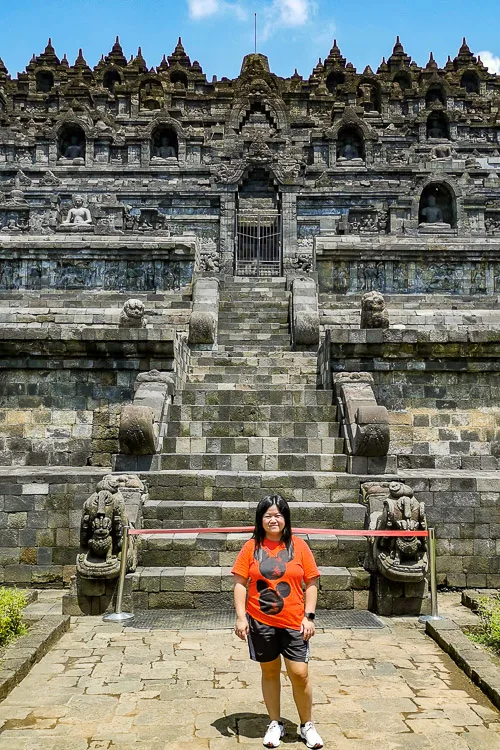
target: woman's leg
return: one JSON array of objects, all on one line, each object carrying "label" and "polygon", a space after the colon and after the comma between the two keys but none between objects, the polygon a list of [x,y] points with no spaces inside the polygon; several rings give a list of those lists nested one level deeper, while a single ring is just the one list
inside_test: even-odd
[{"label": "woman's leg", "polygon": [[274,660],[269,662],[260,662],[262,673],[262,692],[265,704],[271,721],[280,721],[280,684],[281,662],[281,655]]},{"label": "woman's leg", "polygon": [[301,724],[311,721],[312,707],[312,688],[308,671],[308,664],[305,662],[296,662],[285,658],[285,664],[288,675],[292,684],[293,697],[299,714]]}]

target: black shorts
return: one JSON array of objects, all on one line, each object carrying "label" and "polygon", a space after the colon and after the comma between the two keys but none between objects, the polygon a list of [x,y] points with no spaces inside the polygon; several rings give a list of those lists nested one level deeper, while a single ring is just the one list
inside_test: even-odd
[{"label": "black shorts", "polygon": [[267,625],[256,620],[247,614],[247,618],[249,625],[248,645],[251,659],[258,662],[270,662],[282,655],[291,661],[308,663],[310,653],[309,642],[303,640],[303,634],[299,631],[286,628],[280,628]]}]

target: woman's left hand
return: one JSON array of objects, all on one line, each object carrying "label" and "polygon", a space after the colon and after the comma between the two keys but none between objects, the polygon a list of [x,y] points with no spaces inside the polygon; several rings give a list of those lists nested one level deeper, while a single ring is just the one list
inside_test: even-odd
[{"label": "woman's left hand", "polygon": [[315,629],[314,622],[305,617],[304,616],[301,627],[301,632],[303,636],[304,641],[308,641],[312,637],[313,637],[315,633]]}]

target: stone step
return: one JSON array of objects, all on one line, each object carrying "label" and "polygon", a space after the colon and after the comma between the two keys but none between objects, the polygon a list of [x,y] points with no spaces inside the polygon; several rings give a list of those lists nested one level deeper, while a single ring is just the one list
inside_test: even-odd
[{"label": "stone step", "polygon": [[[302,388],[306,386],[311,390],[315,383],[315,379],[311,376],[296,376],[301,381],[297,383],[282,379],[287,376],[269,376],[272,382],[255,382],[250,375],[246,381],[243,377],[239,383],[235,381],[236,376],[227,382],[210,375],[215,380],[200,380],[200,382],[189,382],[185,383],[184,388],[177,397],[185,403],[185,395],[191,391],[203,391],[207,392],[222,391],[229,391],[253,393],[258,392],[264,389],[268,392],[277,391],[281,392],[285,391],[296,393]],[[304,378],[306,382],[302,382]]]},{"label": "stone step", "polygon": [[[140,564],[149,567],[162,566],[202,566],[207,567],[232,566],[244,542],[250,538],[252,534],[222,533],[181,533],[167,536],[155,535],[142,535],[139,556]],[[299,534],[312,549],[318,565],[335,566],[356,566],[362,563],[367,543],[365,538],[355,536],[349,537],[313,534],[315,535]]]},{"label": "stone step", "polygon": [[290,349],[290,336],[278,334],[266,334],[264,333],[252,335],[244,335],[235,331],[227,334],[223,332],[218,334],[217,340],[219,345],[229,346],[233,345],[242,346],[253,346],[270,347],[276,349]]},{"label": "stone step", "polygon": [[247,309],[251,303],[255,303],[269,306],[273,306],[277,308],[286,306],[289,301],[289,294],[283,290],[264,289],[257,291],[246,289],[223,290],[220,299],[220,304],[229,306],[232,305],[243,310]]},{"label": "stone step", "polygon": [[[248,297],[242,299],[234,298],[227,300],[221,299],[219,307],[220,314],[226,315],[230,312],[235,312],[241,315],[243,319],[253,319],[253,314],[263,316],[270,312],[275,312],[285,316],[288,314],[289,302],[288,298],[265,298],[259,296],[253,300]],[[252,302],[256,303],[254,311],[250,304]]]},{"label": "stone step", "polygon": [[230,299],[235,297],[238,299],[272,296],[278,298],[283,298],[287,297],[289,293],[286,290],[284,284],[280,285],[273,285],[269,284],[260,286],[256,286],[251,284],[238,284],[234,285],[224,285],[221,291],[222,299]]},{"label": "stone step", "polygon": [[151,470],[172,470],[187,469],[200,470],[207,469],[225,471],[289,471],[345,472],[347,468],[347,456],[341,453],[337,454],[271,453],[195,453],[161,453],[151,457]]},{"label": "stone step", "polygon": [[194,375],[198,376],[207,375],[229,376],[234,375],[257,375],[261,376],[278,375],[316,375],[317,369],[316,362],[306,361],[301,364],[295,364],[283,363],[279,365],[269,366],[259,366],[251,367],[247,365],[237,365],[229,366],[217,363],[205,365],[192,364],[188,373],[189,376]]},{"label": "stone step", "polygon": [[217,371],[217,367],[214,373],[204,373],[192,372],[188,374],[188,384],[217,384],[221,385],[225,384],[239,384],[258,387],[268,385],[305,385],[314,386],[317,381],[317,377],[316,372],[312,373],[286,373],[262,374],[258,371],[252,372],[247,371],[242,373],[225,372],[220,368],[221,371]]},{"label": "stone step", "polygon": [[287,420],[273,422],[267,421],[206,420],[202,421],[189,420],[177,421],[168,420],[165,437],[170,438],[201,438],[206,437],[237,438],[246,437],[269,438],[339,438],[339,426],[337,422],[329,421],[317,422],[313,421],[307,422],[295,422]]},{"label": "stone step", "polygon": [[423,469],[454,470],[456,469],[474,471],[497,471],[500,467],[500,459],[491,455],[448,454],[442,455],[420,454],[401,454],[397,456],[397,468],[403,471],[409,469]]},{"label": "stone step", "polygon": [[168,436],[163,439],[163,454],[247,454],[251,455],[272,454],[342,454],[344,450],[344,439],[337,437],[314,438],[302,437],[259,437],[255,436],[221,437],[172,437]]},{"label": "stone step", "polygon": [[183,422],[193,422],[197,423],[212,422],[259,423],[263,422],[280,423],[290,423],[299,430],[304,429],[307,436],[310,423],[329,424],[335,437],[338,433],[338,424],[334,419],[336,415],[335,407],[331,405],[313,406],[288,406],[259,404],[233,405],[220,404],[201,406],[197,406],[173,404],[170,408],[169,415],[169,424]]},{"label": "stone step", "polygon": [[360,482],[365,480],[360,476],[341,472],[325,472],[279,471],[267,472],[263,471],[199,470],[150,470],[150,457],[118,456],[123,463],[116,470],[145,472],[143,476],[148,486],[149,501],[204,501],[216,504],[224,502],[244,502],[257,503],[266,495],[279,494],[290,502],[321,503],[359,503]]},{"label": "stone step", "polygon": [[259,299],[254,301],[253,308],[250,300],[246,300],[242,302],[233,301],[229,302],[221,302],[219,308],[219,320],[232,320],[235,316],[243,322],[247,321],[251,322],[257,320],[261,320],[266,321],[275,317],[286,320],[288,319],[288,311],[289,305],[288,300],[276,300],[269,302]]},{"label": "stone step", "polygon": [[274,333],[272,332],[282,333],[288,331],[288,323],[269,319],[260,321],[253,318],[249,320],[239,321],[234,319],[234,316],[228,315],[226,319],[219,317],[219,332],[228,333],[232,331],[248,334],[253,332],[258,333]]},{"label": "stone step", "polygon": [[[194,501],[190,500],[182,501],[177,498],[173,500],[147,500],[143,507],[143,528],[148,529],[201,528],[254,525],[255,520],[255,511],[258,501]],[[348,503],[314,502],[290,501],[291,512],[294,523],[297,527],[310,528],[324,528],[355,529],[363,527],[366,512],[365,506],[358,502]]]},{"label": "stone step", "polygon": [[269,355],[255,356],[240,356],[237,354],[219,352],[211,354],[205,354],[197,356],[192,354],[190,360],[192,368],[221,366],[233,368],[242,367],[248,368],[277,367],[283,368],[294,367],[304,368],[305,367],[317,368],[317,356],[308,352],[298,352],[284,351],[282,352],[275,352]]},{"label": "stone step", "polygon": [[[217,349],[217,353],[226,356],[249,357],[278,357],[290,355],[298,355],[300,352],[295,352],[290,349],[290,342],[285,346],[275,346],[271,344],[259,342],[259,344],[252,342],[246,342],[238,344],[234,343],[225,343],[218,341]],[[311,352],[307,351],[302,353],[311,357]]]},{"label": "stone step", "polygon": [[[233,579],[230,572],[230,567],[166,566],[164,567],[139,567],[135,573],[128,574],[126,578],[124,605],[130,607],[133,611],[152,609],[208,609],[233,608]],[[367,609],[368,603],[369,575],[359,566],[345,567],[320,566],[321,575],[318,602],[318,607],[324,609]]]},{"label": "stone step", "polygon": [[256,326],[255,330],[248,329],[244,326],[238,326],[236,325],[227,329],[223,327],[219,327],[218,338],[223,337],[228,340],[231,339],[238,343],[251,337],[254,346],[259,346],[263,342],[275,341],[277,343],[281,342],[285,344],[289,343],[290,339],[288,331],[288,326],[280,325],[278,330],[274,331],[266,325]]},{"label": "stone step", "polygon": [[274,288],[270,286],[258,288],[252,287],[248,285],[242,285],[237,287],[226,287],[222,289],[221,294],[222,301],[229,300],[244,301],[250,299],[270,299],[283,300],[288,298],[289,294],[283,287],[276,287]]},{"label": "stone step", "polygon": [[188,387],[175,396],[175,404],[204,406],[219,405],[252,405],[256,407],[277,405],[278,406],[292,406],[297,407],[302,406],[311,407],[332,405],[332,391],[309,389],[302,388],[298,386],[286,388],[279,386],[273,389],[216,388],[207,386],[201,387],[197,384],[188,385]]}]

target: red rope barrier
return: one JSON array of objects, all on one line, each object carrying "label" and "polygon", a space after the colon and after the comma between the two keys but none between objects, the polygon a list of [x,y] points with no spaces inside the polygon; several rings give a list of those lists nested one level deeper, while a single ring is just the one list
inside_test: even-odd
[{"label": "red rope barrier", "polygon": [[[430,533],[426,530],[410,531],[363,530],[325,529],[294,528],[292,533],[314,535],[341,536],[387,537],[428,537]],[[246,527],[187,528],[173,529],[129,529],[129,535],[161,535],[185,534],[238,533],[251,533],[254,529],[253,525]]]}]

